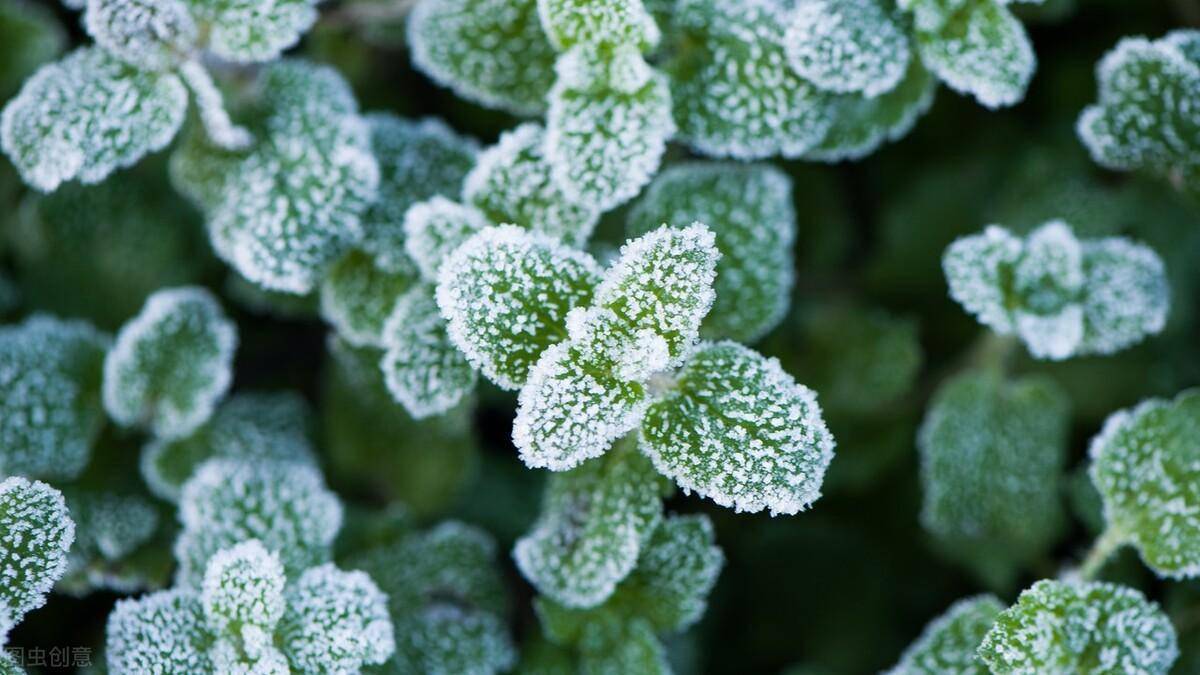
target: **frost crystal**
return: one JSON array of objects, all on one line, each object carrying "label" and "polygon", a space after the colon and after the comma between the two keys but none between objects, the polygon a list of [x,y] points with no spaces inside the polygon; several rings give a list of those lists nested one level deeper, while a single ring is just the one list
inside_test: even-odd
[{"label": "frost crystal", "polygon": [[1022,593],[1015,605],[1002,612],[985,637],[978,653],[993,673],[1027,675],[1054,673],[1143,673],[1147,675],[1166,675],[1179,654],[1174,628],[1161,609],[1136,590],[1108,583],[1071,583],[1043,579]]},{"label": "frost crystal", "polygon": [[164,148],[175,135],[184,120],[188,100],[185,86],[175,74],[138,70],[119,61],[97,48],[80,48],[58,62],[41,67],[23,86],[19,95],[7,104],[0,118],[0,145],[29,185],[43,192],[51,192],[64,182],[76,178],[87,184],[100,182],[116,169],[130,166],[146,154]]},{"label": "frost crystal", "polygon": [[104,363],[103,397],[105,408],[114,421],[126,426],[145,426],[162,438],[176,438],[188,435],[210,417],[217,402],[226,393],[232,378],[232,361],[237,342],[236,326],[225,316],[217,300],[207,291],[197,286],[158,291],[148,298],[140,314],[122,327]]},{"label": "frost crystal", "polygon": [[76,538],[68,557],[68,571],[57,589],[63,592],[81,597],[99,588],[121,592],[137,590],[146,586],[150,580],[140,570],[123,568],[123,560],[153,537],[159,526],[158,511],[149,500],[137,494],[124,494],[108,490],[67,488],[65,496],[67,505],[76,523]]},{"label": "frost crystal", "polygon": [[216,458],[202,464],[184,486],[180,500],[179,517],[183,529],[174,547],[179,564],[178,579],[182,585],[199,585],[208,560],[219,551],[249,539],[257,539],[269,550],[279,555],[288,576],[329,559],[331,543],[342,523],[342,507],[336,496],[327,489],[318,470],[305,463],[271,460],[233,460]]},{"label": "frost crystal", "polygon": [[962,7],[940,28],[916,32],[916,43],[921,59],[928,68],[951,88],[974,96],[982,105],[991,108],[1013,105],[1022,99],[1036,68],[1036,57],[1022,23],[999,0],[961,0]]},{"label": "frost crystal", "polygon": [[905,651],[898,664],[888,671],[885,675],[940,675],[944,673],[954,673],[958,675],[988,675],[989,671],[976,654],[977,649],[996,618],[1005,607],[992,595],[981,595],[957,601],[940,616],[928,624],[914,643]]},{"label": "frost crystal", "polygon": [[568,607],[589,608],[604,602],[637,564],[640,551],[661,520],[660,481],[649,462],[627,442],[622,448],[590,461],[569,472],[552,476],[546,490],[540,518],[530,533],[518,540],[513,555],[520,571],[541,593]]},{"label": "frost crystal", "polygon": [[47,484],[11,476],[0,483],[0,576],[5,581],[0,586],[0,612],[13,624],[30,611],[43,606],[46,595],[66,571],[68,551],[75,538],[75,527],[61,493]]},{"label": "frost crystal", "polygon": [[1200,390],[1183,392],[1173,401],[1151,399],[1132,409],[1114,413],[1091,443],[1091,479],[1103,498],[1105,515],[1108,526],[1123,534],[1138,550],[1144,561],[1160,575],[1173,578],[1190,578],[1200,574],[1200,527],[1194,514],[1200,509],[1200,483],[1197,479],[1196,435],[1200,425]]},{"label": "frost crystal", "polygon": [[461,205],[443,197],[437,196],[428,201],[413,204],[404,217],[405,249],[426,281],[437,282],[439,270],[443,261],[471,236],[491,225],[486,216],[474,207]]},{"label": "frost crystal", "polygon": [[103,359],[109,340],[85,322],[59,320],[46,316],[35,316],[18,325],[0,328],[0,475],[24,475],[70,479],[76,477],[87,465],[93,444],[103,424],[103,414],[100,401],[100,384]]},{"label": "frost crystal", "polygon": [[119,600],[108,619],[106,634],[106,650],[108,670],[117,675],[129,673],[207,673],[216,672],[207,651],[212,638],[205,624],[204,610],[198,596],[183,588],[148,595],[137,599]]},{"label": "frost crystal", "polygon": [[369,255],[357,249],[346,254],[328,270],[320,286],[320,307],[322,317],[334,327],[340,336],[356,346],[382,346],[384,326],[397,301],[414,283],[413,274],[387,272]]},{"label": "frost crystal", "polygon": [[837,93],[861,92],[865,96],[871,98],[894,89],[904,75],[912,57],[905,32],[878,0],[800,0],[792,11],[784,41],[788,64],[803,78],[823,89]]},{"label": "frost crystal", "polygon": [[474,169],[468,174],[463,187],[463,200],[482,210],[493,223],[512,223],[559,239],[569,246],[580,247],[587,243],[601,213],[592,203],[574,201],[551,177],[551,168],[543,153],[545,133],[538,124],[527,123],[503,134],[498,143],[481,153]]},{"label": "frost crystal", "polygon": [[519,389],[544,350],[566,338],[566,316],[572,308],[589,303],[600,278],[600,268],[588,254],[570,249],[549,238],[508,225],[488,229],[473,237],[450,257],[443,267],[437,291],[437,300],[443,316],[447,317],[449,336],[470,362],[488,378],[505,389]]},{"label": "frost crystal", "polygon": [[537,0],[420,0],[411,11],[408,20],[408,42],[414,64],[438,83],[451,89],[461,97],[490,107],[503,109],[521,115],[538,115],[545,107],[544,99],[554,79],[553,67],[555,52],[542,29],[538,14]]},{"label": "frost crystal", "polygon": [[702,221],[712,230],[721,256],[716,265],[715,298],[711,311],[705,319],[701,331],[707,337],[753,342],[776,326],[787,311],[794,273],[793,249],[796,233],[796,216],[792,201],[792,183],[784,173],[766,165],[747,166],[717,163],[691,163],[668,168],[657,177],[628,215],[626,232],[631,236],[639,236],[665,223],[678,225]]},{"label": "frost crystal", "polygon": [[223,0],[217,3],[210,0],[185,0],[200,23],[206,27],[208,37],[207,47],[213,54],[227,60],[242,63],[270,61],[278,57],[282,52],[296,44],[304,33],[308,31],[317,19],[316,0],[273,0],[267,3],[260,0]]},{"label": "frost crystal", "polygon": [[197,27],[183,0],[87,0],[83,25],[99,46],[113,56],[138,69],[165,70],[177,66],[182,55],[192,49],[197,37]]},{"label": "frost crystal", "polygon": [[282,564],[277,555],[267,550],[259,541],[252,539],[215,553],[207,565],[200,591],[202,604],[209,628],[220,633],[230,632],[251,633],[256,630],[271,633],[284,613],[284,586],[286,581]]},{"label": "frost crystal", "polygon": [[986,371],[965,373],[945,383],[935,395],[918,436],[924,501],[921,517],[922,525],[959,557],[995,568],[1026,563],[1045,551],[1058,532],[1063,517],[1057,489],[1064,468],[1068,415],[1066,396],[1052,381],[1033,377],[1006,383],[995,373]]},{"label": "frost crystal", "polygon": [[740,511],[756,512],[766,508],[773,514],[793,514],[810,506],[820,495],[820,487],[833,454],[834,440],[825,425],[815,394],[783,371],[778,362],[730,341],[700,346],[676,377],[676,387],[650,406],[641,428],[641,446],[659,471],[675,480],[680,486]]},{"label": "frost crystal", "polygon": [[393,626],[388,614],[388,598],[363,571],[341,571],[330,563],[305,571],[287,592],[287,610],[280,626],[281,641],[293,670],[302,673],[358,673],[365,665],[382,665],[395,651]]},{"label": "frost crystal", "polygon": [[642,0],[538,0],[539,15],[546,33],[557,49],[565,50],[579,44],[590,45],[607,45],[630,44],[643,51],[656,45],[660,38],[659,30],[653,18],[644,6]]},{"label": "frost crystal", "polygon": [[[1164,173],[1200,166],[1200,112],[1194,104],[1200,88],[1200,55],[1194,46],[1196,31],[1176,31],[1157,41],[1135,38],[1124,39],[1098,64],[1099,102],[1085,109],[1078,121],[1078,134],[1096,162],[1111,169],[1126,170],[1145,168]],[[1189,52],[1189,39],[1193,45]]]},{"label": "frost crystal", "polygon": [[308,432],[312,412],[302,397],[290,392],[272,393],[240,393],[231,397],[217,409],[212,418],[188,437],[175,440],[157,439],[145,447],[141,460],[142,473],[150,490],[164,499],[178,501],[182,485],[193,475],[197,467],[210,458],[286,460],[315,463],[315,457]]},{"label": "frost crystal", "polygon": [[458,405],[475,387],[477,376],[466,357],[457,349],[447,333],[447,326],[439,311],[432,286],[420,285],[407,292],[396,304],[385,325],[383,342],[386,350],[381,365],[388,392],[417,420],[444,413]]},{"label": "frost crystal", "polygon": [[745,0],[741,2],[723,2],[719,0],[680,0],[675,9],[674,26],[679,34],[680,47],[665,69],[671,74],[676,119],[682,136],[697,150],[708,155],[750,160],[781,154],[789,159],[801,156],[822,142],[833,121],[825,102],[828,95],[796,73],[786,62],[784,34],[787,24],[785,3],[774,0]]},{"label": "frost crystal", "polygon": [[1065,222],[1052,220],[1031,233],[1024,241],[998,226],[990,226],[981,234],[958,239],[947,250],[942,261],[952,297],[987,326],[1001,334],[1016,333],[1036,358],[1059,360],[1079,355],[1110,354],[1140,342],[1147,335],[1160,332],[1165,325],[1169,302],[1169,289],[1162,261],[1152,249],[1119,237],[1079,241]]}]

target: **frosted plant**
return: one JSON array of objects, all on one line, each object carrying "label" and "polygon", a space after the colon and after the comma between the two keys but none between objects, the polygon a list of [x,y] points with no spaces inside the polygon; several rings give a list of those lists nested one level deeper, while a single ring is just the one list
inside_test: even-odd
[{"label": "frosted plant", "polygon": [[1200,424],[1200,391],[1188,390],[1171,401],[1150,399],[1131,409],[1116,412],[1106,421],[1102,431],[1091,441],[1089,474],[1103,500],[1105,518],[1109,532],[1103,538],[1103,547],[1111,549],[1124,543],[1133,544],[1145,563],[1161,576],[1173,578],[1191,578],[1200,574],[1200,530],[1192,514],[1200,503],[1200,493],[1196,487],[1196,431]]},{"label": "frosted plant", "polygon": [[505,619],[508,602],[502,575],[495,562],[495,544],[487,532],[450,520],[424,532],[409,534],[394,542],[370,548],[351,557],[349,563],[368,572],[388,597],[388,607],[396,632],[396,655],[381,670],[386,673],[428,673],[432,675],[455,675],[459,673],[493,673],[510,669],[516,657]]},{"label": "frosted plant", "polygon": [[647,459],[638,453],[632,439],[602,457],[591,460],[572,470],[550,476],[539,519],[530,532],[517,541],[513,554],[518,568],[540,593],[567,607],[583,608],[596,606],[612,595],[618,583],[632,572],[647,541],[662,519],[661,496],[662,482]]},{"label": "frosted plant", "polygon": [[125,567],[124,560],[152,539],[157,531],[160,521],[158,512],[150,500],[139,495],[101,489],[71,487],[65,488],[66,503],[76,524],[76,538],[68,557],[67,572],[57,588],[61,592],[83,596],[95,590],[106,589],[121,592],[130,592],[141,589],[154,582],[131,565]]},{"label": "frosted plant", "polygon": [[603,604],[589,609],[571,609],[544,597],[536,599],[535,605],[545,633],[552,642],[572,649],[577,672],[619,672],[666,673],[664,650],[658,638],[684,631],[699,619],[724,562],[722,551],[715,546],[712,525],[705,515],[667,517],[648,538],[636,567]]},{"label": "frosted plant", "polygon": [[715,302],[701,327],[701,334],[710,338],[728,338],[752,343],[775,327],[787,312],[794,275],[793,247],[796,235],[796,220],[791,181],[784,173],[766,165],[745,166],[722,163],[692,163],[670,167],[658,175],[628,215],[626,231],[630,237],[640,236],[664,223],[704,222],[713,231],[721,258],[716,262]]},{"label": "frosted plant", "polygon": [[[321,316],[337,331],[338,335],[357,346],[382,346],[385,323],[392,312],[398,299],[413,286],[415,280],[413,271],[390,272],[379,263],[379,258],[355,248],[344,255],[326,271],[319,290]],[[413,265],[406,258],[396,257],[409,267]]]},{"label": "frosted plant", "polygon": [[491,225],[486,216],[474,207],[461,205],[443,197],[434,197],[433,199],[415,204],[406,213],[403,224],[405,249],[425,280],[436,283],[442,262],[472,235]]},{"label": "frosted plant", "polygon": [[419,0],[408,17],[408,43],[414,65],[440,84],[449,88],[462,97],[480,104],[524,115],[538,114],[545,109],[545,97],[554,80],[553,66],[555,53],[543,30],[538,14],[537,0]]},{"label": "frosted plant", "polygon": [[309,464],[292,461],[213,458],[201,465],[183,487],[179,507],[179,518],[182,528],[174,548],[179,564],[177,579],[181,585],[192,586],[199,584],[209,559],[220,550],[249,539],[257,539],[270,551],[279,555],[287,574],[291,576],[329,559],[331,544],[342,522],[342,507],[337,497],[326,488],[319,470]]},{"label": "frosted plant", "polygon": [[118,602],[108,620],[106,652],[109,670],[115,674],[152,672],[225,673],[358,673],[365,665],[378,665],[387,660],[394,650],[393,629],[387,614],[387,598],[364,572],[347,572],[328,564],[307,569],[290,583],[279,557],[254,538],[218,551],[207,565],[199,588],[179,588]]},{"label": "frosted plant", "polygon": [[1055,220],[1038,227],[1022,241],[1000,226],[990,226],[981,234],[961,238],[948,247],[942,260],[951,296],[982,323],[1002,335],[1017,334],[1035,358],[1059,360],[1075,356],[1116,353],[1163,329],[1168,314],[1169,290],[1162,261],[1149,247],[1118,237],[1079,241],[1067,223]]},{"label": "frosted plant", "polygon": [[184,57],[194,46],[198,36],[198,30],[186,0],[87,0],[83,19],[86,30],[105,51],[135,68],[158,71],[168,70],[179,65]]},{"label": "frosted plant", "polygon": [[921,523],[956,558],[964,560],[988,579],[1009,579],[1014,567],[1027,564],[1046,551],[1058,534],[1064,517],[1057,489],[1064,469],[1068,424],[1068,401],[1054,381],[1033,377],[1007,382],[993,371],[969,371],[943,384],[933,398],[918,436],[923,494]]},{"label": "frosted plant", "polygon": [[902,25],[879,0],[803,0],[795,4],[789,19],[784,41],[788,63],[800,76],[823,89],[840,93],[860,92],[869,99],[892,90],[900,83],[913,56],[909,47],[909,41]]},{"label": "frosted plant", "polygon": [[888,671],[886,675],[938,675],[942,673],[955,673],[959,675],[988,675],[988,669],[976,654],[980,644],[1000,613],[1006,608],[992,595],[981,595],[958,601],[938,617],[928,624],[914,643],[903,654],[898,664]]},{"label": "frosted plant", "polygon": [[566,50],[580,44],[605,46],[629,44],[641,49],[649,49],[658,43],[660,35],[657,25],[641,0],[628,0],[621,2],[606,0],[595,2],[588,0],[538,0],[539,15],[544,29],[552,44],[559,50]]},{"label": "frosted plant", "polygon": [[1011,673],[1024,675],[1070,673],[1144,673],[1148,675],[1166,675],[1179,654],[1174,627],[1156,603],[1149,602],[1138,590],[1107,583],[1077,583],[1043,580],[1022,593],[1016,604],[1000,613],[979,648],[978,654],[993,673]]},{"label": "frosted plant", "polygon": [[219,399],[224,396],[232,380],[232,362],[237,343],[237,328],[225,315],[216,299],[207,291],[198,287],[183,287],[158,291],[148,298],[140,314],[122,327],[104,362],[103,398],[105,410],[119,425],[145,427],[161,438],[177,438],[188,435],[210,417]]},{"label": "frosted plant", "polygon": [[600,216],[600,210],[591,202],[574,200],[551,177],[551,168],[543,151],[545,133],[542,127],[528,122],[502,134],[497,144],[488,148],[481,153],[475,166],[467,176],[463,188],[464,201],[478,208],[488,216],[493,224],[512,223],[556,238],[571,246],[580,247],[586,244]]},{"label": "frosted plant", "polygon": [[0,475],[23,475],[69,479],[77,477],[88,463],[94,443],[103,425],[104,416],[100,398],[102,363],[110,340],[83,321],[65,321],[39,314],[18,325],[0,327]]},{"label": "frosted plant", "polygon": [[1084,110],[1078,121],[1078,134],[1096,162],[1115,171],[1145,169],[1170,176],[1178,182],[1195,184],[1196,171],[1200,163],[1200,114],[1192,103],[1200,88],[1200,31],[1179,30],[1153,41],[1138,37],[1124,39],[1097,65],[1098,102]]},{"label": "frosted plant", "polygon": [[309,430],[312,412],[303,398],[292,392],[237,393],[222,404],[208,421],[186,437],[171,440],[155,438],[142,449],[141,470],[147,486],[158,496],[176,503],[179,499],[182,487],[201,465],[210,458],[283,460],[316,463]]},{"label": "frosted plant", "polygon": [[295,44],[303,34],[309,30],[316,20],[318,0],[274,0],[268,3],[251,0],[226,0],[222,2],[212,2],[204,0],[185,0],[197,21],[207,29],[207,47],[214,55],[230,61],[244,63],[269,61],[278,57],[281,53]]},{"label": "frosted plant", "polygon": [[67,554],[75,538],[75,526],[61,493],[47,484],[18,477],[9,477],[0,482],[0,575],[5,579],[0,588],[0,624],[4,624],[0,634],[0,647],[4,643],[8,628],[14,626],[27,613],[42,606],[46,595],[67,570]]},{"label": "frosted plant", "polygon": [[432,288],[427,285],[419,285],[408,292],[397,302],[384,327],[383,340],[385,351],[381,364],[387,388],[414,418],[420,419],[445,412],[454,407],[474,389],[477,377],[470,363],[449,338],[446,323],[439,311]]}]

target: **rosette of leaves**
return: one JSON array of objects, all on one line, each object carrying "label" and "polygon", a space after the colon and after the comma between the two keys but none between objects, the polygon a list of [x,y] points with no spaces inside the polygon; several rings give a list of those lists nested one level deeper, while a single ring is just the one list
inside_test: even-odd
[{"label": "rosette of leaves", "polygon": [[162,557],[149,550],[165,543],[155,535],[159,532],[160,514],[149,498],[135,492],[118,488],[97,488],[90,485],[64,487],[66,502],[76,524],[76,538],[69,553],[66,573],[57,587],[57,591],[81,597],[97,590],[108,590],[127,594],[149,587],[160,587],[168,581],[169,573],[156,574],[166,566],[154,564]]},{"label": "rosette of leaves", "polygon": [[937,675],[943,673],[955,673],[961,675],[989,675],[989,670],[976,653],[984,637],[1005,607],[998,599],[990,595],[981,595],[958,601],[926,626],[920,635],[905,652],[897,665],[887,671],[887,675]]},{"label": "rosette of leaves", "polygon": [[1017,334],[1034,358],[1060,360],[1076,356],[1115,353],[1161,331],[1166,324],[1170,295],[1163,262],[1152,249],[1119,236],[1079,241],[1068,223],[1051,220],[1021,239],[999,226],[989,226],[983,233],[960,238],[948,247],[942,260],[951,296],[984,325],[1001,335]]},{"label": "rosette of leaves", "polygon": [[382,664],[395,650],[392,624],[387,613],[387,598],[364,571],[343,571],[330,563],[306,569],[290,582],[279,556],[253,538],[218,551],[207,564],[199,588],[178,588],[118,602],[108,619],[106,652],[109,671],[116,673],[158,672],[219,673],[243,672],[266,673],[299,673],[360,672],[364,666]]}]

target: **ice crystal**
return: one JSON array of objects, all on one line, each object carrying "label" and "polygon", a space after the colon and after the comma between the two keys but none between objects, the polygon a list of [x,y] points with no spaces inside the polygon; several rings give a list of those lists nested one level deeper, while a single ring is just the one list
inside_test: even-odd
[{"label": "ice crystal", "polygon": [[644,50],[656,45],[660,37],[658,27],[641,0],[538,0],[539,15],[546,33],[557,49],[565,50],[579,44],[592,45],[630,44]]},{"label": "ice crystal", "polygon": [[70,487],[65,492],[66,502],[76,524],[76,538],[68,557],[67,572],[59,587],[64,592],[81,596],[97,589],[132,591],[143,587],[149,580],[142,574],[134,569],[123,570],[121,562],[153,537],[160,523],[158,511],[148,499],[138,494],[126,494],[109,490]]},{"label": "ice crystal", "polygon": [[283,567],[277,555],[269,551],[257,540],[251,539],[215,553],[207,564],[200,590],[200,595],[208,627],[218,633],[233,632],[250,633],[257,631],[270,633],[284,613],[284,588],[286,581]]},{"label": "ice crystal", "polygon": [[185,0],[198,21],[205,26],[207,34],[207,47],[213,54],[230,61],[243,63],[270,61],[297,43],[300,37],[311,28],[317,17],[316,0],[274,0],[267,2],[256,0],[223,0],[219,2],[208,0]]},{"label": "ice crystal", "polygon": [[85,28],[99,46],[113,56],[138,69],[165,70],[175,67],[196,42],[198,30],[184,0],[87,0],[83,23]]},{"label": "ice crystal", "polygon": [[1179,654],[1174,627],[1156,603],[1149,602],[1139,591],[1110,583],[1077,583],[1043,580],[1022,593],[1016,604],[1000,613],[977,652],[993,673],[1011,673],[1025,675],[1089,672],[1115,675],[1119,673],[1144,673],[1148,675],[1166,675]]},{"label": "ice crystal", "polygon": [[207,650],[213,639],[206,626],[203,606],[198,596],[189,590],[177,589],[152,594],[140,598],[119,600],[108,619],[106,633],[106,653],[108,670],[116,675],[139,673],[209,673],[216,672]]},{"label": "ice crystal", "polygon": [[0,575],[5,581],[0,587],[0,611],[12,625],[30,611],[43,606],[46,595],[67,569],[67,553],[75,538],[75,524],[71,518],[62,494],[47,484],[18,477],[11,477],[0,482]]},{"label": "ice crystal", "polygon": [[444,413],[454,407],[474,389],[478,377],[466,357],[457,349],[447,333],[447,325],[439,312],[432,285],[419,285],[407,292],[396,304],[384,327],[383,342],[386,350],[381,363],[387,388],[397,402],[401,403],[413,418],[420,419]]},{"label": "ice crystal", "polygon": [[860,93],[869,98],[893,90],[904,76],[912,56],[905,31],[879,0],[803,0],[797,2],[789,18],[784,42],[788,63],[803,78],[823,89],[837,93]]},{"label": "ice crystal", "polygon": [[218,400],[225,394],[232,380],[232,361],[237,342],[237,327],[226,317],[216,299],[207,291],[198,287],[184,287],[159,291],[148,298],[140,314],[122,327],[104,363],[103,399],[106,411],[121,425],[146,427],[159,437],[176,438],[188,435],[210,417]]},{"label": "ice crystal", "polygon": [[415,263],[422,277],[429,282],[437,282],[438,272],[444,260],[474,234],[491,225],[486,216],[476,208],[460,204],[439,196],[427,201],[416,203],[410,208],[404,218],[405,248],[409,256]]},{"label": "ice crystal", "polygon": [[393,625],[388,614],[388,598],[365,572],[359,571],[344,572],[330,563],[305,571],[287,591],[287,609],[279,629],[283,648],[293,669],[300,673],[358,673],[365,665],[382,665],[395,651]]},{"label": "ice crystal", "polygon": [[920,635],[902,656],[898,664],[888,671],[886,675],[939,675],[943,673],[954,673],[958,675],[988,675],[988,669],[976,654],[977,649],[998,615],[1006,608],[992,595],[981,595],[958,601],[942,614],[927,625]]}]

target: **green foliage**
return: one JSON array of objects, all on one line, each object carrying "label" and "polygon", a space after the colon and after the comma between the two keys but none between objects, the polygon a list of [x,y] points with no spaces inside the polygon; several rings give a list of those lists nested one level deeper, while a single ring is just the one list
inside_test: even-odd
[{"label": "green foliage", "polygon": [[[27,613],[42,606],[46,595],[67,569],[67,553],[75,537],[75,526],[61,493],[44,483],[11,476],[0,482],[0,575],[6,580],[0,588],[0,623],[14,625]],[[7,630],[0,630],[0,645],[2,647]]]},{"label": "green foliage", "polygon": [[437,282],[440,268],[445,259],[474,234],[490,226],[486,216],[475,208],[459,204],[443,197],[434,197],[433,199],[415,204],[409,209],[404,219],[405,249],[426,282]]},{"label": "green foliage", "polygon": [[71,487],[65,494],[66,502],[76,524],[76,537],[68,556],[67,570],[57,590],[81,597],[99,589],[129,592],[142,589],[160,582],[137,568],[129,559],[142,547],[150,544],[159,527],[160,521],[159,513],[150,500],[138,494],[130,494],[102,489]]},{"label": "green foliage", "polygon": [[207,48],[220,58],[239,63],[262,62],[274,59],[297,42],[302,34],[308,31],[317,18],[316,0],[277,0],[268,4],[246,0],[224,0],[217,2],[206,0],[184,0],[197,21],[207,31]]},{"label": "green foliage", "polygon": [[417,420],[446,412],[456,406],[473,391],[478,377],[465,355],[457,349],[448,334],[446,323],[439,311],[432,286],[422,284],[411,289],[397,302],[384,327],[383,340],[386,350],[380,363],[388,391]]},{"label": "green foliage", "polygon": [[1106,421],[1103,430],[1092,440],[1090,476],[1103,501],[1105,521],[1122,539],[1134,545],[1147,565],[1160,575],[1175,578],[1189,578],[1200,574],[1200,533],[1190,512],[1200,500],[1192,475],[1196,466],[1195,434],[1200,422],[1200,392],[1189,390],[1171,401],[1151,398],[1134,408],[1116,412]]},{"label": "green foliage", "polygon": [[53,14],[42,5],[24,0],[4,0],[0,5],[0,42],[8,46],[0,58],[0,97],[6,98],[17,90],[22,80],[40,65],[50,60],[60,53],[66,41],[66,36]]},{"label": "green foliage", "polygon": [[888,675],[935,675],[941,673],[957,673],[961,675],[987,675],[989,671],[976,654],[980,644],[1000,613],[1006,608],[992,595],[982,595],[960,600],[954,604],[941,615],[928,624],[917,639],[905,652],[897,665],[888,671]]},{"label": "green foliage", "polygon": [[643,50],[653,47],[659,40],[660,34],[657,26],[641,0],[538,0],[539,15],[546,34],[557,49],[566,50],[578,45],[601,46],[628,44]]},{"label": "green foliage", "polygon": [[1175,630],[1157,604],[1150,602],[1138,591],[1109,583],[1083,583],[1043,580],[1022,593],[1015,605],[1000,613],[979,649],[979,655],[994,673],[1131,673],[1166,674],[1178,656]]},{"label": "green foliage", "polygon": [[160,71],[175,67],[194,46],[198,36],[198,30],[184,0],[89,0],[86,4],[83,20],[84,27],[100,47],[113,56],[135,68]]},{"label": "green foliage", "polygon": [[344,255],[328,269],[321,283],[319,292],[321,316],[332,325],[340,336],[355,345],[379,347],[383,345],[385,325],[398,300],[414,283],[413,275],[404,272],[394,273],[385,270],[368,254],[356,249]]},{"label": "green foliage", "polygon": [[784,41],[788,63],[795,72],[822,89],[840,93],[860,92],[869,99],[892,90],[900,83],[913,56],[902,24],[886,5],[876,0],[806,0],[797,4],[790,17]]}]

